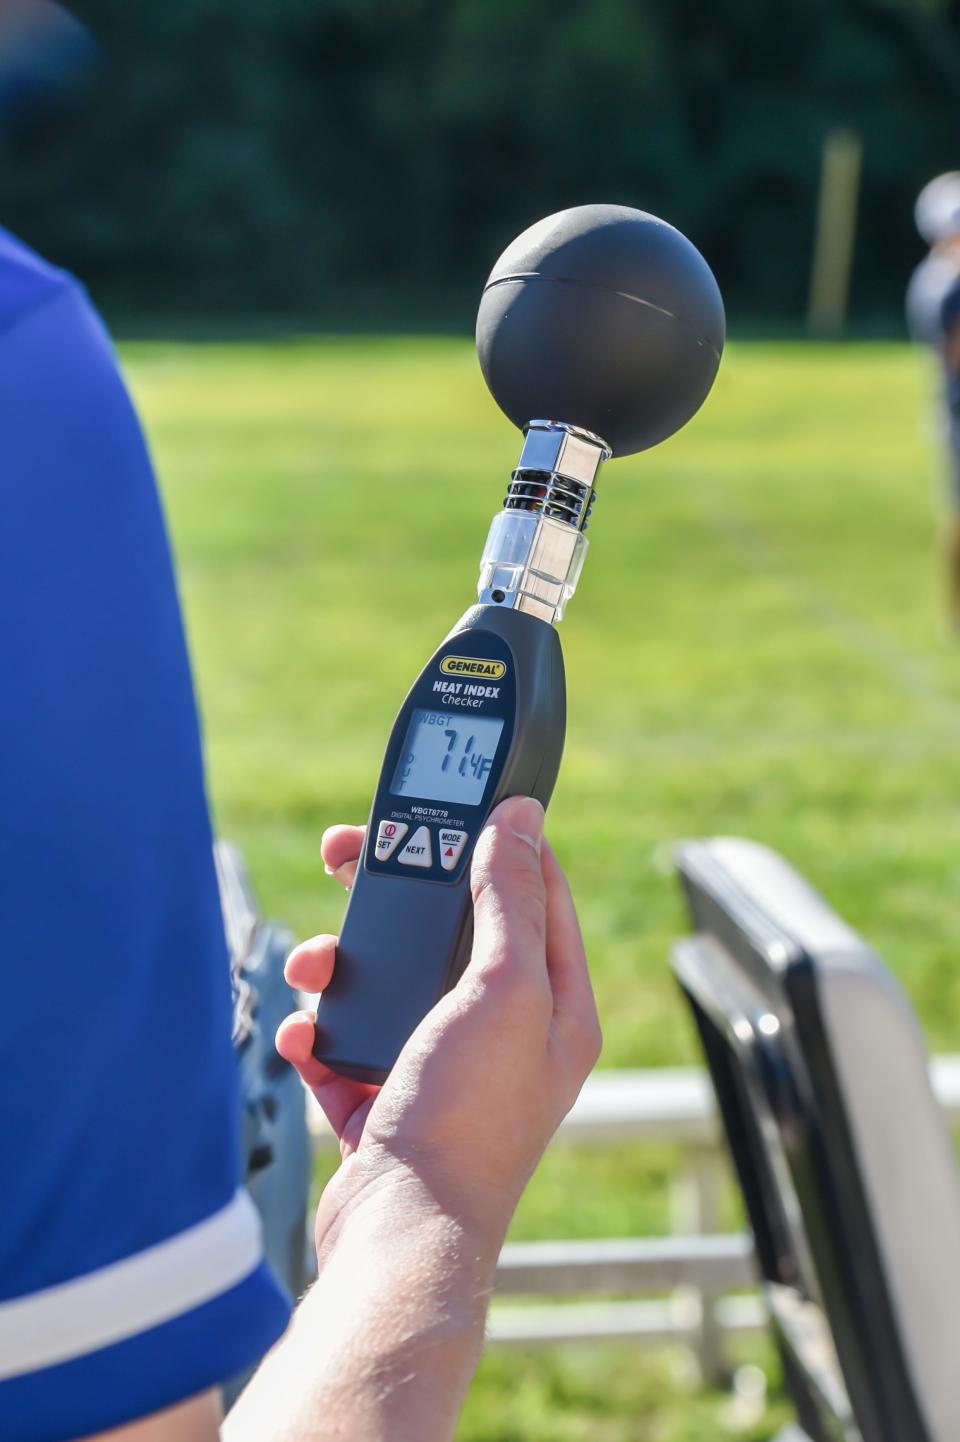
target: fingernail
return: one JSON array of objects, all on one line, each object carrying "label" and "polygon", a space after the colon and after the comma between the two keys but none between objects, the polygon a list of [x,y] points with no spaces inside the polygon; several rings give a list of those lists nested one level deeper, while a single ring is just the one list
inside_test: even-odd
[{"label": "fingernail", "polygon": [[544,829],[545,817],[544,809],[540,802],[533,798],[523,797],[514,803],[511,821],[511,828],[517,837],[525,841],[539,852]]},{"label": "fingernail", "polygon": [[324,871],[326,875],[331,877],[335,875],[335,871],[331,868],[328,865],[324,864]]}]

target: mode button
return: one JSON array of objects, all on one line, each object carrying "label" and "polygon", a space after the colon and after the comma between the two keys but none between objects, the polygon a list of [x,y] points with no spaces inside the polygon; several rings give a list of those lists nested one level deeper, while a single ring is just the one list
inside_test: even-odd
[{"label": "mode button", "polygon": [[442,829],[439,831],[440,863],[443,869],[447,871],[453,870],[456,866],[464,849],[468,835],[467,831]]}]

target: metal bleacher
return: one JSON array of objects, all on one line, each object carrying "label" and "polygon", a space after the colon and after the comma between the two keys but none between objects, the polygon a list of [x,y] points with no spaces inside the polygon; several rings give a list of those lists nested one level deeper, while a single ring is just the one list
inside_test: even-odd
[{"label": "metal bleacher", "polygon": [[955,1442],[960,1435],[960,1373],[955,1358],[960,1310],[960,1179],[954,1142],[933,1086],[922,1033],[903,990],[878,956],[779,855],[752,842],[725,838],[687,843],[677,855],[694,934],[673,949],[673,970],[691,1009],[708,1064],[754,1239],[761,1298],[798,1420],[792,1435],[812,1442]]}]

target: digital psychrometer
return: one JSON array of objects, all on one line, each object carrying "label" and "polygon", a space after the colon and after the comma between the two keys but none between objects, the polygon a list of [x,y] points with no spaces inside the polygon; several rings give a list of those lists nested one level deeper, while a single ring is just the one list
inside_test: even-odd
[{"label": "digital psychrometer", "polygon": [[476,337],[482,373],[498,405],[525,435],[503,507],[492,522],[480,563],[478,602],[462,616],[419,675],[401,708],[390,736],[338,945],[335,973],[318,1006],[314,1054],[337,1072],[372,1082],[383,1082],[417,1024],[460,976],[469,957],[473,933],[469,868],[473,848],[492,808],[510,795],[531,795],[547,806],[557,777],[565,735],[565,668],[555,627],[576,587],[585,555],[597,473],[603,460],[647,449],[673,434],[699,409],[715,378],[724,344],[725,316],[717,283],[700,253],[678,230],[649,214],[622,206],[594,205],[564,210],[533,225],[510,245],[493,268],[480,301]]}]

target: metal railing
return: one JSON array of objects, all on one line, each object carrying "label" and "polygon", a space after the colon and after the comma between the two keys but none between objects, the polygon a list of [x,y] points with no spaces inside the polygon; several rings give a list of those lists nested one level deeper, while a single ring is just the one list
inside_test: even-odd
[{"label": "metal railing", "polygon": [[[723,1345],[726,1334],[761,1331],[766,1321],[757,1293],[744,1294],[755,1282],[751,1239],[744,1234],[720,1232],[723,1199],[730,1177],[713,1093],[707,1073],[697,1068],[595,1072],[559,1130],[552,1146],[671,1143],[682,1148],[683,1162],[673,1204],[674,1235],[663,1237],[507,1243],[501,1255],[495,1284],[498,1298],[626,1293],[647,1294],[646,1300],[552,1302],[542,1305],[493,1304],[488,1340],[498,1346],[531,1346],[573,1341],[629,1339],[639,1343],[683,1342],[695,1352],[704,1377],[721,1380],[727,1373]],[[931,1084],[952,1126],[960,1122],[960,1055],[931,1060]],[[308,1115],[316,1147],[335,1146],[335,1141],[317,1106],[311,1102]]]}]

